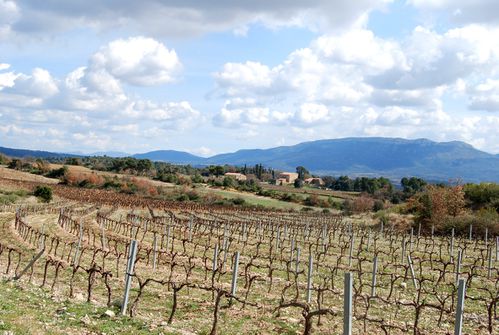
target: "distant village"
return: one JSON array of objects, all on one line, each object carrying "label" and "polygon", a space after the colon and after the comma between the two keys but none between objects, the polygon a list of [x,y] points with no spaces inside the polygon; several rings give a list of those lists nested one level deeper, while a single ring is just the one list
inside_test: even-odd
[{"label": "distant village", "polygon": [[[295,172],[282,172],[277,175],[276,181],[276,185],[284,186],[285,185],[294,184],[297,179],[299,178],[299,174]],[[319,187],[325,185],[322,179],[318,177],[310,177],[303,180],[304,184]],[[246,175],[241,173],[233,172],[227,172],[223,176],[233,178],[238,181],[245,181],[248,179]]]}]

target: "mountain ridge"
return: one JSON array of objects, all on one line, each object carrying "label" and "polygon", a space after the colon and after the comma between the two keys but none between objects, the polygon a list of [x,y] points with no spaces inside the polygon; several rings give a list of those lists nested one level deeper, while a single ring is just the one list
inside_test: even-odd
[{"label": "mountain ridge", "polygon": [[447,181],[451,179],[460,179],[468,182],[499,182],[499,155],[480,151],[467,143],[459,141],[437,142],[422,138],[418,139],[411,139],[376,137],[349,137],[338,139],[329,139],[304,142],[294,145],[277,147],[265,149],[243,149],[230,153],[224,153],[205,158],[181,151],[171,150],[159,150],[132,155],[130,157],[169,162],[175,164],[208,165],[228,164],[241,166],[259,164],[279,170],[295,171],[296,166],[304,166],[312,172],[320,175],[383,176],[395,179],[407,176],[415,176],[427,179]]}]

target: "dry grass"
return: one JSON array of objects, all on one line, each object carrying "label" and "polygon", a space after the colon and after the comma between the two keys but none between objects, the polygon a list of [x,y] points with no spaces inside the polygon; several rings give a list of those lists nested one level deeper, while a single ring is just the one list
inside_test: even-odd
[{"label": "dry grass", "polygon": [[0,166],[0,178],[5,178],[5,179],[25,181],[42,183],[51,184],[56,184],[60,181],[57,179],[47,178],[42,176],[16,170],[5,168],[7,167]]}]

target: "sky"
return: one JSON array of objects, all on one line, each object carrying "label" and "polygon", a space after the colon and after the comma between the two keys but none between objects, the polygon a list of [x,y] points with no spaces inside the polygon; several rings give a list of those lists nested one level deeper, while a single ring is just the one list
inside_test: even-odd
[{"label": "sky", "polygon": [[436,141],[464,141],[484,151],[499,154],[499,0],[218,0],[205,1],[185,0],[44,0],[0,0],[0,146],[61,152],[89,153],[107,151],[134,153],[168,149],[186,151],[203,156],[251,148],[267,148],[320,139],[375,136],[430,139]]}]

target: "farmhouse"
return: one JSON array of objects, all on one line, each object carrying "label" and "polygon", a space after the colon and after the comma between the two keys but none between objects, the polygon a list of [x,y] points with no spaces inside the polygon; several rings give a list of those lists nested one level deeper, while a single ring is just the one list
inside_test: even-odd
[{"label": "farmhouse", "polygon": [[277,179],[276,182],[277,185],[282,185],[294,183],[295,180],[298,179],[298,173],[288,172],[283,172],[279,174]]},{"label": "farmhouse", "polygon": [[232,172],[228,172],[224,174],[224,176],[233,178],[239,181],[246,181],[247,179],[246,175],[239,173]]},{"label": "farmhouse", "polygon": [[306,178],[304,181],[305,184],[316,186],[322,186],[324,185],[324,181],[320,178],[314,177],[310,177],[312,178]]}]

